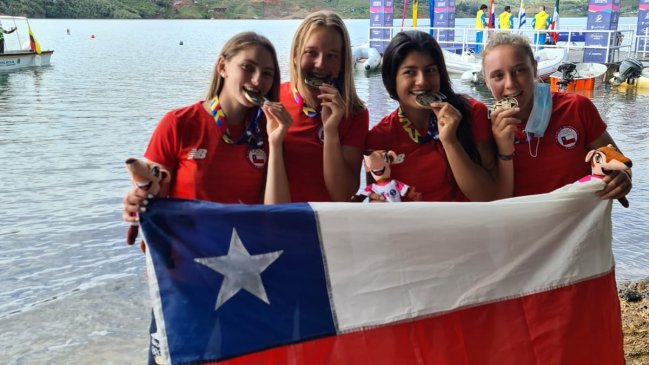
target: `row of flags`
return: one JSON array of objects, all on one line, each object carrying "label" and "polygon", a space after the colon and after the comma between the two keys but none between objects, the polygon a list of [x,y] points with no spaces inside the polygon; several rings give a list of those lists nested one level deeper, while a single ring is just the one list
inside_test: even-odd
[{"label": "row of flags", "polygon": [[[559,26],[559,0],[555,0],[554,9],[550,26],[549,30],[557,30]],[[526,14],[525,9],[524,0],[521,0],[520,6],[518,14],[518,29],[522,29],[526,23]],[[495,28],[495,7],[494,0],[491,0],[490,2],[488,22],[488,28]],[[556,43],[558,40],[558,33],[557,31],[549,33]]]},{"label": "row of flags", "polygon": [[[555,0],[554,9],[551,22],[549,29],[552,30],[557,30],[559,26],[559,0]],[[495,0],[490,0],[488,20],[487,28],[496,28],[495,19]],[[518,30],[522,29],[526,23],[526,16],[524,0],[521,0],[518,16]],[[417,27],[417,18],[418,0],[413,0],[413,26]],[[403,16],[401,26],[403,29],[407,5],[408,7],[408,0],[404,0]],[[557,42],[559,37],[558,32],[550,32],[550,36]]]}]

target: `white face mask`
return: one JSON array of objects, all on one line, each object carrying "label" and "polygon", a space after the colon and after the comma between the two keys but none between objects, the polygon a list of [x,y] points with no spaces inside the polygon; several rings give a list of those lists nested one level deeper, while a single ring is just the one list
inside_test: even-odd
[{"label": "white face mask", "polygon": [[542,137],[546,130],[550,120],[552,111],[552,96],[549,84],[541,83],[536,82],[535,85],[533,105],[531,112],[526,125],[525,130],[529,137]]}]

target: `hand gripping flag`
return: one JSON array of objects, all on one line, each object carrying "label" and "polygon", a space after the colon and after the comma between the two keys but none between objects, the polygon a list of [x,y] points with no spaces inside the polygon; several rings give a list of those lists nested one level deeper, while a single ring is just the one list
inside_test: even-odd
[{"label": "hand gripping flag", "polygon": [[41,50],[40,46],[35,37],[32,31],[31,27],[28,27],[28,31],[30,42],[30,48],[35,52],[38,54],[41,54]]},{"label": "hand gripping flag", "polygon": [[151,200],[146,213],[139,215],[147,245],[147,266],[162,356],[166,364],[216,363],[221,364],[501,364],[623,364],[622,335],[611,248],[611,203],[594,196],[604,183],[593,181],[547,194],[485,203],[412,203],[384,204],[321,203],[268,206],[225,205],[205,202],[164,199]]}]

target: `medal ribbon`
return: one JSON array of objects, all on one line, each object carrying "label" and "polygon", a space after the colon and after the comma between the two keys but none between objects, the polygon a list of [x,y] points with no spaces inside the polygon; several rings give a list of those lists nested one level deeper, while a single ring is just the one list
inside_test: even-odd
[{"label": "medal ribbon", "polygon": [[210,107],[211,113],[217,126],[223,131],[223,140],[229,144],[240,144],[247,142],[252,147],[259,147],[263,145],[263,138],[261,138],[262,134],[259,124],[259,120],[262,113],[261,108],[257,108],[257,111],[255,115],[248,125],[245,131],[238,140],[234,141],[231,136],[224,111],[223,111],[219,102],[218,96],[216,96],[211,100]]},{"label": "medal ribbon", "polygon": [[299,107],[301,107],[303,112],[307,117],[311,118],[315,118],[319,116],[320,114],[317,110],[305,104],[303,99],[297,90],[293,90],[293,93],[295,100]]},{"label": "medal ribbon", "polygon": [[402,112],[401,108],[399,108],[398,113],[399,121],[401,125],[404,130],[415,143],[419,144],[423,144],[431,140],[439,140],[439,133],[437,123],[437,118],[433,112],[430,113],[428,128],[426,133],[423,137],[421,134],[408,118]]}]

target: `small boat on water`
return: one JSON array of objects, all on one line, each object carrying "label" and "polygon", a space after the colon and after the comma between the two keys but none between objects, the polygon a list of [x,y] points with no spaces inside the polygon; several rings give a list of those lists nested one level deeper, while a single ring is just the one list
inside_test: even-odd
[{"label": "small boat on water", "polygon": [[[649,92],[649,68],[647,68],[640,77],[634,79],[632,84],[629,84],[626,80],[616,86],[619,89],[632,89],[630,88],[641,89]],[[614,77],[618,75],[618,72],[613,74]]]},{"label": "small boat on water", "polygon": [[621,88],[626,88],[649,89],[649,67],[645,67],[645,64],[634,58],[628,58],[620,62],[619,71],[614,73],[612,78],[609,81],[612,85]]},{"label": "small boat on water", "polygon": [[464,52],[461,54],[454,53],[443,48],[443,53],[446,66],[448,73],[455,74],[460,74],[477,72],[481,71],[482,67],[482,59],[476,56],[471,52]]},{"label": "small boat on water", "polygon": [[17,28],[15,32],[4,35],[5,43],[4,53],[0,53],[0,72],[5,72],[28,67],[39,67],[49,65],[53,50],[41,50],[39,45],[34,36],[28,21],[27,17],[0,16],[0,25],[6,30]]},{"label": "small boat on water", "polygon": [[378,69],[381,65],[382,61],[382,57],[378,50],[372,47],[366,46],[357,46],[352,48],[352,59],[354,63],[355,68],[359,69],[363,69],[367,71],[373,71]]},{"label": "small boat on water", "polygon": [[[462,55],[461,59],[459,55],[452,54],[451,52],[444,52],[445,59],[449,73],[453,73],[452,69],[457,69],[464,68],[467,70],[459,72],[462,74],[461,79],[465,81],[470,81],[476,83],[484,83],[484,78],[482,74],[482,68],[481,59],[473,55]],[[557,70],[560,64],[566,60],[567,54],[564,48],[545,48],[534,52],[535,59],[537,60],[537,70],[538,76],[542,79],[546,79]],[[451,60],[452,67],[449,67],[449,60]],[[446,58],[447,54],[453,55]]]},{"label": "small boat on water", "polygon": [[556,72],[550,75],[551,92],[561,91],[572,92],[576,90],[592,90],[598,87],[602,84],[608,68],[606,65],[599,63],[572,63],[568,62],[560,65]]}]

